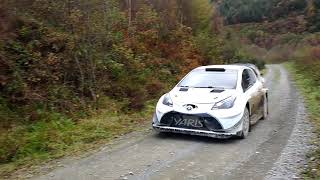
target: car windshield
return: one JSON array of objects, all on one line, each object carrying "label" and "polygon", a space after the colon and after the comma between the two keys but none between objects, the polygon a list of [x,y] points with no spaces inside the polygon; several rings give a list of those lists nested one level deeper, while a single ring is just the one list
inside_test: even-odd
[{"label": "car windshield", "polygon": [[219,71],[211,71],[199,70],[195,70],[191,72],[178,84],[178,87],[183,87],[204,88],[216,88],[231,89],[235,89],[237,84],[237,79],[238,75],[237,70],[227,70],[223,72]]}]

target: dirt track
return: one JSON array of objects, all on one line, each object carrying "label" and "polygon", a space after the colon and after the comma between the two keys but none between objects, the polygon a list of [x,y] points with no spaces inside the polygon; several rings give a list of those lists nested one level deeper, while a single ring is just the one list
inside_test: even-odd
[{"label": "dirt track", "polygon": [[209,138],[181,135],[171,135],[161,136],[151,131],[147,133],[134,133],[127,136],[118,141],[115,145],[108,146],[99,152],[79,160],[74,160],[64,161],[62,166],[44,175],[36,177],[35,179],[147,179],[233,179],[291,179],[296,178],[299,174],[298,168],[304,165],[304,156],[309,148],[307,143],[311,136],[310,127],[306,120],[305,110],[301,99],[290,81],[286,70],[280,65],[269,65],[266,77],[268,86],[270,90],[269,99],[270,115],[268,119],[261,121],[253,127],[247,139],[243,140],[232,139],[228,140],[217,140]]}]

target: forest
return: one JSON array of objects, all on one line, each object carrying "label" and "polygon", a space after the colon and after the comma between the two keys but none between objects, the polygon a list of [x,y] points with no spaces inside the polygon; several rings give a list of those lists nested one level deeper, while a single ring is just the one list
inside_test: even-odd
[{"label": "forest", "polygon": [[1,1],[0,14],[0,93],[0,143],[2,148],[0,150],[1,174],[8,174],[19,166],[62,156],[69,150],[90,148],[92,144],[102,141],[108,141],[114,137],[133,130],[125,127],[129,124],[133,129],[150,120],[150,104],[190,70],[198,66],[211,63],[219,64],[224,63],[224,40],[218,36],[221,25],[220,19],[212,20],[216,10],[208,1],[198,0],[191,1],[171,0],[156,0],[152,1],[136,0],[125,1],[111,0],[65,0],[61,1],[43,0]]},{"label": "forest", "polygon": [[[254,63],[263,70],[265,63],[279,63],[290,60],[293,68],[310,79],[311,91],[320,86],[320,0],[210,0],[61,0],[0,0],[0,147],[0,175],[6,175],[18,168],[60,157],[77,151],[90,149],[108,141],[116,136],[135,130],[150,120],[155,100],[192,69],[201,65],[246,62]],[[320,94],[314,93],[311,102],[317,104]],[[318,111],[314,109],[314,117],[319,117]],[[125,129],[129,125],[133,128]]]}]

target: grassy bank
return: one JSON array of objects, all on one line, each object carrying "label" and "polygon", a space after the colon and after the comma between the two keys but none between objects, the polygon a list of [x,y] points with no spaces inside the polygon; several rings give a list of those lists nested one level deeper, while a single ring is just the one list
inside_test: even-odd
[{"label": "grassy bank", "polygon": [[78,121],[67,118],[59,114],[46,114],[47,118],[29,125],[21,125],[9,130],[0,130],[0,155],[8,157],[7,162],[1,162],[0,167],[0,177],[4,177],[8,176],[17,169],[32,166],[68,155],[73,155],[85,152],[99,147],[109,142],[113,139],[119,136],[135,130],[138,130],[150,123],[155,102],[148,102],[146,107],[140,112],[124,113],[119,110],[119,103],[109,99],[105,99],[105,109],[92,114],[91,117],[79,120]]},{"label": "grassy bank", "polygon": [[[315,75],[311,76],[309,71],[301,66],[294,63],[286,63],[286,67],[291,73],[301,93],[303,94],[307,108],[309,113],[309,118],[314,122],[316,129],[317,134],[318,132],[318,139],[315,141],[318,142],[320,135],[320,88],[315,78],[314,79]],[[316,150],[309,155],[309,164],[308,168],[304,173],[306,179],[320,179],[320,150],[319,145]]]}]

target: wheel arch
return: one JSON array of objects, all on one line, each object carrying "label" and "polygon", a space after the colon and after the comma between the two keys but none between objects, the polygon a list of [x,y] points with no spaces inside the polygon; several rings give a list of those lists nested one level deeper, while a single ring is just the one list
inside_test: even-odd
[{"label": "wheel arch", "polygon": [[249,114],[251,117],[251,108],[249,102],[246,103],[246,108],[248,108]]}]

